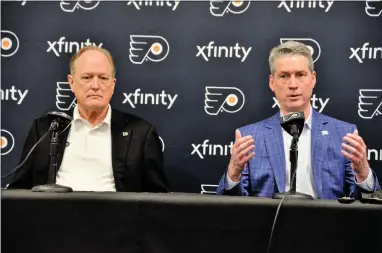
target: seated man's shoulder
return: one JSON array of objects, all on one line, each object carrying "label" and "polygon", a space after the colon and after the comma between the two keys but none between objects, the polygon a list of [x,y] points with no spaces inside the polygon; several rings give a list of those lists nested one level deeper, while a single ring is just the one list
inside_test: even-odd
[{"label": "seated man's shoulder", "polygon": [[49,124],[50,125],[52,120],[50,116],[46,114],[42,115],[41,115],[34,118],[33,124],[36,124],[38,128],[49,128]]},{"label": "seated man's shoulder", "polygon": [[131,124],[137,127],[142,127],[147,128],[154,127],[151,123],[144,119],[136,115],[125,112],[120,111],[116,109],[112,109],[112,118],[118,117],[118,120],[123,120],[127,122],[129,124]]}]

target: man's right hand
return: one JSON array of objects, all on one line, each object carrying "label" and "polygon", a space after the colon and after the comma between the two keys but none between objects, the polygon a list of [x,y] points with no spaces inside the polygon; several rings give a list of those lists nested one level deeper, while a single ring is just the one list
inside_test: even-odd
[{"label": "man's right hand", "polygon": [[242,137],[240,131],[237,129],[235,132],[235,143],[232,147],[232,153],[228,169],[228,175],[230,179],[234,182],[238,182],[240,180],[242,171],[243,171],[247,162],[255,156],[254,150],[255,146],[253,137],[249,135]]}]

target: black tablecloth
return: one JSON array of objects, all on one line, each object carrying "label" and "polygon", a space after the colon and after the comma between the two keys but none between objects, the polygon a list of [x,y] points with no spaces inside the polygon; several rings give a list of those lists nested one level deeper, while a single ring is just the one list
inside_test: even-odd
[{"label": "black tablecloth", "polygon": [[[234,253],[239,252],[266,252],[268,241],[279,200],[248,197],[213,196],[193,194],[107,193],[87,193],[83,192],[65,193],[37,193],[19,190],[4,190],[2,194],[2,253],[18,252],[53,253],[79,252],[83,253],[148,252],[168,253],[199,252],[217,253],[224,252]],[[336,201],[314,200],[316,201],[286,200],[281,208],[275,228],[271,252],[329,253],[333,252],[382,253],[382,205],[355,203],[349,204],[341,204]]]}]

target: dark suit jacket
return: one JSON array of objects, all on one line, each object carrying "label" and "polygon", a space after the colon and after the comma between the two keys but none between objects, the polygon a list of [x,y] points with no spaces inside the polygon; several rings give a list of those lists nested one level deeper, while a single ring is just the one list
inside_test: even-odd
[{"label": "dark suit jacket", "polygon": [[[111,123],[112,163],[116,190],[124,192],[170,192],[170,187],[163,169],[163,156],[160,140],[154,126],[136,116],[112,109]],[[46,184],[48,179],[48,175],[50,160],[50,135],[39,144],[28,159],[26,163],[15,173],[13,182],[9,185],[8,189],[15,188],[30,189],[37,185]],[[21,160],[26,156],[36,142],[47,132],[51,122],[51,118],[44,116],[34,121],[24,145],[22,153]],[[58,169],[61,164],[70,127],[59,136],[60,143],[58,162]],[[73,111],[67,113],[72,115]],[[124,135],[123,132],[129,133]]]}]

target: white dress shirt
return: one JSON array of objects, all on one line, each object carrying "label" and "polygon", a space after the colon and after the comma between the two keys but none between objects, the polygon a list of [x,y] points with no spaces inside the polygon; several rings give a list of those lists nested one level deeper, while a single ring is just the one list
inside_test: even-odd
[{"label": "white dress shirt", "polygon": [[[308,117],[305,122],[302,132],[299,138],[298,149],[298,158],[296,174],[297,179],[296,182],[296,191],[299,192],[311,195],[313,198],[317,198],[316,188],[313,174],[311,156],[311,140],[312,118],[312,109],[310,106],[310,112]],[[285,191],[288,191],[290,188],[290,145],[293,137],[289,134],[282,128],[286,166],[286,187]],[[356,184],[364,189],[369,191],[373,190],[374,186],[374,178],[370,168],[367,179],[360,183],[357,182],[355,178],[354,179]],[[226,185],[225,189],[229,190],[236,186],[240,182],[233,182],[230,178],[227,172],[226,181]],[[285,143],[290,144],[286,146]],[[281,112],[279,113],[283,116]]]},{"label": "white dress shirt", "polygon": [[104,120],[96,126],[92,127],[91,124],[80,116],[77,105],[74,109],[72,125],[69,131],[65,150],[62,162],[56,177],[56,183],[62,185],[71,187],[75,191],[116,191],[112,166],[111,141],[111,108],[110,104]]}]

